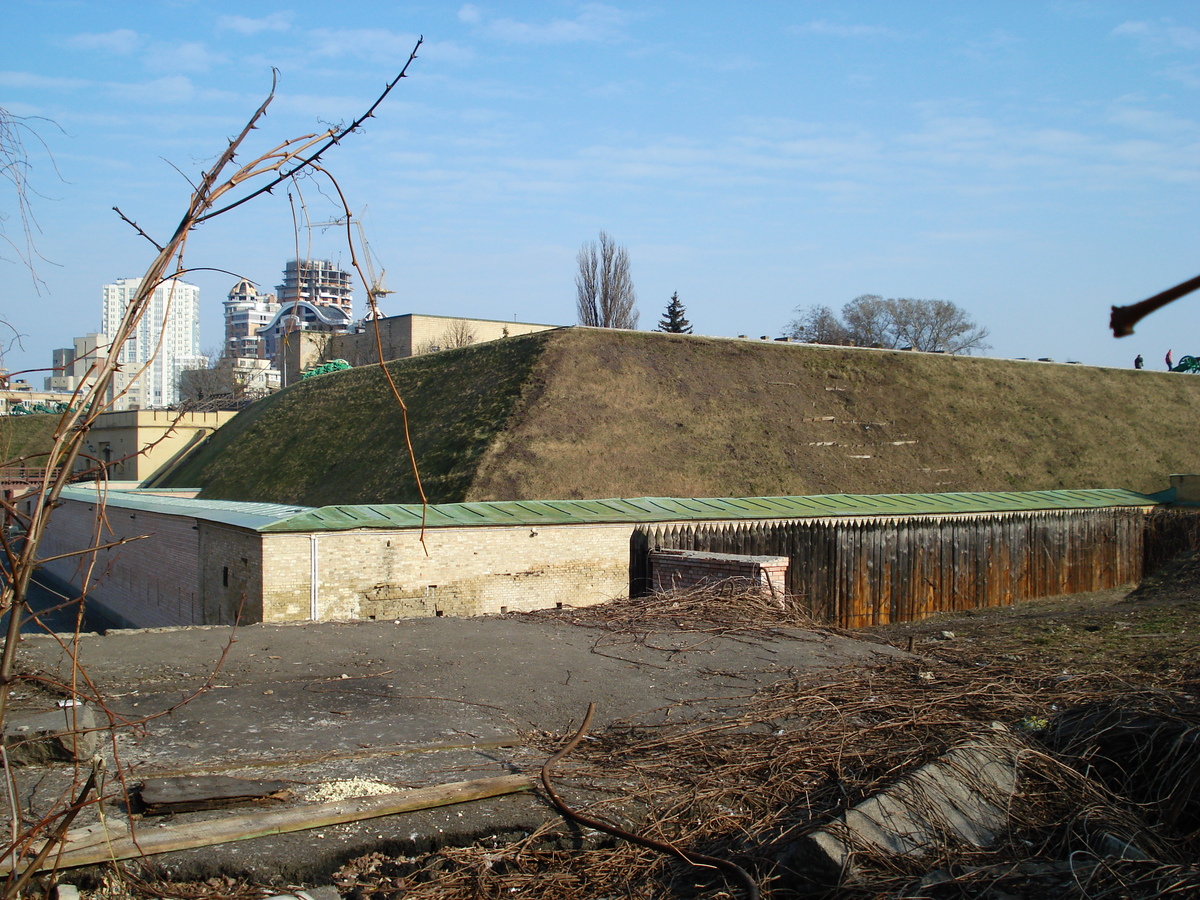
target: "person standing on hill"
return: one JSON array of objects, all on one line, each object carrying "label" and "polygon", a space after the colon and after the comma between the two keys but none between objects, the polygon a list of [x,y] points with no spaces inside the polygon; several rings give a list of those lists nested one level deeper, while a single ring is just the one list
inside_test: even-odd
[{"label": "person standing on hill", "polygon": [[1168,371],[1171,371],[1173,367],[1173,363],[1172,350],[1168,349],[1165,356],[1166,367]]},{"label": "person standing on hill", "polygon": [[1138,354],[1134,361],[1134,365],[1135,369],[1140,370],[1144,367],[1144,360],[1141,354]]}]

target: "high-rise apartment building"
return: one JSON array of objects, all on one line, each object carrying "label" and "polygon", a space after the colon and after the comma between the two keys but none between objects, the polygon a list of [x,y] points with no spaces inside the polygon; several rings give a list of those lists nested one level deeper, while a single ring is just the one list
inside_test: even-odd
[{"label": "high-rise apartment building", "polygon": [[263,358],[262,343],[258,330],[269,325],[281,307],[273,293],[260,294],[250,281],[243,279],[232,288],[224,304],[225,332],[224,356],[235,358]]},{"label": "high-rise apartment building", "polygon": [[[124,395],[116,401],[115,409],[140,409],[166,407],[178,403],[180,374],[183,370],[204,367],[208,360],[200,354],[199,287],[174,279],[168,279],[156,288],[145,311],[134,332],[121,348],[120,357],[123,372],[129,380]],[[104,286],[102,331],[109,336],[115,335],[125,311],[141,284],[141,278],[121,279]]]},{"label": "high-rise apartment building", "polygon": [[353,276],[337,267],[331,261],[306,259],[302,260],[289,260],[285,265],[284,282],[276,287],[277,300],[283,306],[298,300],[307,301],[315,306],[336,307],[344,311],[349,319],[353,314]]}]

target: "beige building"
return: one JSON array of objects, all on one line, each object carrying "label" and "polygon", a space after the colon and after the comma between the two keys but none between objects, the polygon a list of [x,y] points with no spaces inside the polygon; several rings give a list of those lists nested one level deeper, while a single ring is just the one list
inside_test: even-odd
[{"label": "beige building", "polygon": [[[77,484],[64,490],[41,546],[49,573],[86,590],[104,617],[125,627],[386,619],[423,616],[468,616],[560,606],[585,606],[645,591],[665,579],[656,569],[654,550],[704,550],[709,559],[724,552],[761,565],[763,556],[788,558],[785,588],[817,618],[850,628],[920,618],[930,614],[1114,586],[1141,578],[1145,516],[1170,500],[1121,490],[854,496],[493,502],[461,504],[308,507],[195,499],[191,492],[130,489],[129,485]],[[862,563],[863,548],[891,547],[873,566]],[[912,603],[905,586],[930,602]]]},{"label": "beige building", "polygon": [[[562,326],[499,320],[488,320],[412,314],[377,319],[384,360],[398,359],[510,337],[555,329]],[[343,359],[355,367],[379,362],[376,344],[375,323],[366,320],[361,326],[364,330],[350,334],[325,334],[305,332],[296,335],[299,339],[287,345],[286,358],[278,366],[285,374],[285,384],[295,383],[303,371],[333,359]]]},{"label": "beige building", "polygon": [[54,350],[52,367],[53,374],[45,378],[45,391],[71,393],[91,382],[93,369],[110,351],[110,342],[104,333],[91,333],[73,339],[73,346]]},{"label": "beige building", "polygon": [[180,392],[183,400],[200,401],[225,398],[237,401],[257,399],[279,390],[281,383],[281,374],[267,359],[225,356],[218,359],[212,367],[186,370],[181,373]]},{"label": "beige building", "polygon": [[109,479],[121,481],[147,482],[166,472],[237,413],[228,411],[214,412],[181,412],[169,410],[132,410],[102,413],[89,431],[83,450],[87,456],[76,461],[76,471],[84,471],[100,464],[106,465]]}]

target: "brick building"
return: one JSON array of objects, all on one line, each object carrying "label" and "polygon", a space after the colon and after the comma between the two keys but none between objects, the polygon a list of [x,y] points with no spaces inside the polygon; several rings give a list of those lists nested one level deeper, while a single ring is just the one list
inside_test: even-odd
[{"label": "brick building", "polygon": [[[770,583],[786,577],[786,590],[823,619],[852,627],[917,617],[935,612],[1122,585],[1141,577],[1143,518],[1170,498],[1117,490],[718,499],[643,498],[632,500],[491,502],[421,506],[397,505],[305,507],[192,499],[188,492],[167,493],[125,486],[75,485],[66,489],[42,544],[43,557],[54,557],[95,546],[98,502],[105,501],[101,543],[139,536],[129,544],[48,562],[50,573],[81,588],[83,572],[91,572],[86,590],[108,619],[133,627],[263,622],[291,622],[485,614],[550,607],[590,605],[652,589],[655,549],[705,550],[699,556],[740,555],[742,569]],[[659,573],[659,588],[672,582]]]}]

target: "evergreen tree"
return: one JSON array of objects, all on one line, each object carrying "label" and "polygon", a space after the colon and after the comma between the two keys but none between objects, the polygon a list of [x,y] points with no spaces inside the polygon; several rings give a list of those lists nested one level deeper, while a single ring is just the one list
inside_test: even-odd
[{"label": "evergreen tree", "polygon": [[675,291],[672,296],[663,316],[656,329],[661,332],[681,334],[690,334],[693,330],[692,326],[685,317],[685,308]]}]

